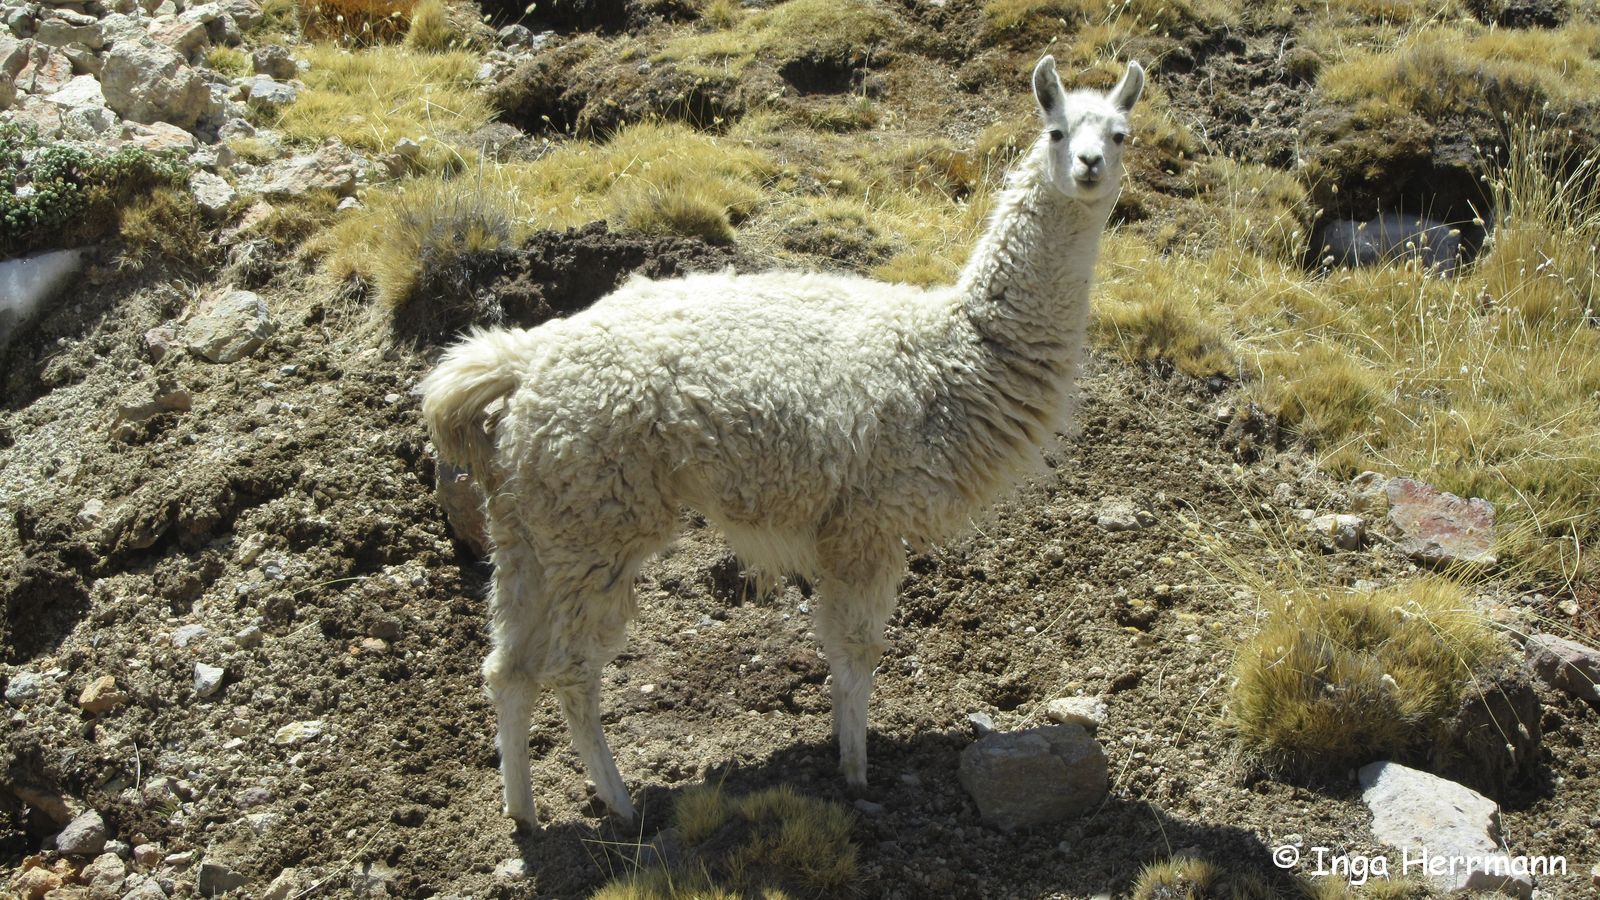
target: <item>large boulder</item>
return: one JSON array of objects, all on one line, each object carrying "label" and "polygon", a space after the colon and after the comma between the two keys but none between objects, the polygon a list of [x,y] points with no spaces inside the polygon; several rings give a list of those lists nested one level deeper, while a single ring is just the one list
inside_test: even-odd
[{"label": "large boulder", "polygon": [[190,129],[206,110],[210,97],[207,84],[198,71],[188,66],[178,53],[148,38],[118,41],[107,57],[102,75],[102,89],[109,107],[126,119],[143,124],[164,122]]}]

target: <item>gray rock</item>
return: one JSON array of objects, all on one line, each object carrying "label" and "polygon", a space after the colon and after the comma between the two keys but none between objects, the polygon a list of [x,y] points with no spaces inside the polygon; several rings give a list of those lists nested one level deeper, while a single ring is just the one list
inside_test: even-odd
[{"label": "gray rock", "polygon": [[513,881],[525,879],[527,875],[526,864],[522,858],[510,858],[500,862],[494,867],[493,876],[497,881]]},{"label": "gray rock", "polygon": [[48,676],[25,670],[16,672],[12,675],[7,683],[4,695],[7,702],[18,706],[38,698],[44,690],[54,685]]},{"label": "gray rock", "polygon": [[106,107],[106,101],[99,81],[93,75],[79,75],[70,80],[47,98],[53,103],[68,108],[91,107]]},{"label": "gray rock", "polygon": [[263,17],[260,5],[254,0],[221,0],[219,6],[223,14],[232,19],[238,28],[243,31],[247,31],[259,24]]},{"label": "gray rock", "polygon": [[193,676],[193,685],[196,696],[200,698],[208,698],[217,694],[222,688],[226,673],[224,668],[197,662],[194,667]]},{"label": "gray rock", "polygon": [[502,27],[497,33],[497,37],[500,44],[506,47],[514,47],[527,46],[533,42],[533,32],[525,26],[518,24],[512,24]]},{"label": "gray rock", "polygon": [[1098,743],[1081,726],[1057,725],[985,736],[962,751],[959,770],[960,782],[975,802],[984,821],[1005,831],[1063,820],[1093,810],[1107,795],[1109,782],[1106,758]]},{"label": "gray rock", "polygon": [[120,890],[127,875],[126,863],[114,852],[105,852],[98,856],[80,872],[79,878],[89,883],[92,893],[102,896],[114,895]]},{"label": "gray rock", "polygon": [[102,86],[108,107],[126,119],[143,124],[166,122],[182,128],[192,127],[208,107],[209,92],[206,82],[177,52],[146,37],[139,40],[118,40],[107,57],[102,75]]},{"label": "gray rock", "polygon": [[173,632],[170,639],[175,647],[182,648],[204,636],[208,632],[204,626],[197,624],[191,624],[180,627]]},{"label": "gray rock", "polygon": [[40,22],[33,39],[40,43],[56,47],[65,47],[70,44],[79,44],[91,50],[98,50],[106,44],[100,25],[95,21],[91,24],[71,24],[59,18],[48,18]]},{"label": "gray rock", "polygon": [[1529,876],[1511,874],[1511,860],[1501,845],[1498,807],[1493,801],[1461,785],[1421,771],[1383,760],[1360,769],[1363,798],[1373,814],[1372,832],[1378,840],[1417,859],[1421,853],[1443,860],[1470,860],[1458,864],[1455,871],[1436,874],[1424,869],[1423,873],[1439,890],[1497,890],[1514,897],[1529,898],[1533,888]]},{"label": "gray rock", "polygon": [[66,85],[74,76],[71,60],[61,49],[40,44],[31,44],[26,63],[14,76],[16,87],[36,95],[48,95]]},{"label": "gray rock", "polygon": [[980,737],[996,732],[995,723],[990,715],[981,711],[968,714],[967,720],[974,728]]},{"label": "gray rock", "polygon": [[1466,500],[1410,478],[1396,478],[1388,481],[1384,490],[1389,505],[1388,519],[1401,535],[1399,547],[1418,562],[1439,566],[1462,564],[1490,567],[1499,561],[1495,553],[1494,506],[1487,501],[1477,498]]},{"label": "gray rock", "polygon": [[254,71],[271,79],[285,80],[295,77],[299,69],[289,50],[281,45],[268,44],[256,48],[252,55],[252,62]]},{"label": "gray rock", "polygon": [[203,22],[180,18],[160,23],[151,29],[150,35],[156,42],[169,48],[186,59],[191,59],[197,50],[209,42],[209,32]]},{"label": "gray rock", "polygon": [[202,170],[197,170],[191,174],[188,182],[189,190],[202,210],[214,217],[225,213],[237,197],[237,193],[227,181],[218,175]]},{"label": "gray rock", "polygon": [[250,883],[248,878],[236,872],[230,867],[219,862],[207,860],[200,865],[197,880],[198,891],[202,896],[211,897],[244,887]]},{"label": "gray rock", "polygon": [[276,111],[295,102],[298,96],[298,90],[291,84],[263,76],[259,76],[246,83],[245,88],[248,102],[251,107],[268,111]]},{"label": "gray rock", "polygon": [[1357,551],[1364,545],[1366,530],[1366,521],[1360,516],[1348,514],[1332,514],[1314,517],[1308,524],[1308,529],[1313,533],[1336,549],[1347,551]]},{"label": "gray rock", "polygon": [[60,833],[56,839],[56,849],[65,854],[87,856],[96,856],[103,851],[109,836],[107,828],[100,814],[92,809],[75,817]]},{"label": "gray rock", "polygon": [[1139,509],[1128,500],[1108,500],[1096,511],[1095,518],[1096,524],[1108,531],[1126,531],[1147,528],[1155,524],[1157,518],[1148,511]]},{"label": "gray rock", "polygon": [[184,337],[190,351],[212,362],[231,363],[254,353],[276,329],[264,301],[254,291],[234,290],[224,295],[205,312],[191,319],[184,327]]},{"label": "gray rock", "polygon": [[1524,648],[1529,663],[1540,678],[1553,686],[1566,691],[1594,705],[1600,706],[1600,652],[1575,641],[1543,633],[1538,633],[1529,637]]},{"label": "gray rock", "polygon": [[1107,721],[1108,713],[1106,702],[1099,697],[1066,697],[1050,701],[1046,707],[1046,715],[1050,720],[1059,724],[1072,724],[1080,726],[1092,733]]},{"label": "gray rock", "polygon": [[130,889],[122,895],[121,900],[166,900],[168,895],[162,888],[159,881],[155,878],[140,875],[136,875],[129,878],[124,886],[132,885]]},{"label": "gray rock", "polygon": [[338,141],[329,141],[312,154],[300,154],[268,165],[256,176],[256,192],[268,198],[295,198],[317,191],[331,191],[341,196],[354,195],[357,179],[357,167],[349,151]]},{"label": "gray rock", "polygon": [[291,900],[304,890],[309,879],[293,868],[285,868],[273,880],[262,895],[262,900]]}]

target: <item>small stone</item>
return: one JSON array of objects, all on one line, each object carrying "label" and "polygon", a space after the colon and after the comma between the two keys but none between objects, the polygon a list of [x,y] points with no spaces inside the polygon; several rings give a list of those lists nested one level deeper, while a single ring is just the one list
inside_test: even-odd
[{"label": "small stone", "polygon": [[251,649],[261,646],[264,640],[264,634],[260,626],[250,625],[238,632],[234,637],[235,642],[240,648]]},{"label": "small stone", "polygon": [[106,852],[98,856],[80,872],[79,878],[89,883],[91,890],[98,894],[115,895],[122,886],[127,874],[126,866],[123,860],[113,852]]},{"label": "small stone", "polygon": [[133,884],[130,890],[122,895],[121,900],[167,900],[168,894],[163,888],[160,880],[142,875],[136,875],[129,878],[125,885]]},{"label": "small stone", "polygon": [[854,808],[863,814],[869,816],[876,816],[882,814],[885,810],[885,805],[861,798],[855,800],[853,804]]},{"label": "small stone", "polygon": [[19,706],[38,697],[51,682],[47,676],[26,670],[15,672],[7,683],[4,695],[7,702]]},{"label": "small stone", "polygon": [[189,190],[202,210],[211,215],[216,216],[225,213],[237,198],[237,194],[228,182],[216,174],[202,170],[197,170],[191,174],[188,182]]},{"label": "small stone", "polygon": [[525,879],[527,875],[526,864],[522,858],[513,858],[500,861],[493,870],[493,876],[496,880],[505,881],[512,881]]},{"label": "small stone", "polygon": [[142,867],[152,868],[160,864],[162,860],[162,847],[155,843],[144,843],[133,847],[133,856],[135,863]]},{"label": "small stone", "polygon": [[293,85],[266,77],[258,77],[246,84],[247,99],[251,107],[268,111],[276,111],[295,102],[298,96],[298,91]]},{"label": "small stone", "polygon": [[115,678],[110,675],[104,675],[91,682],[79,695],[79,707],[86,713],[95,715],[107,712],[127,701],[129,696],[118,689]]},{"label": "small stone", "polygon": [[159,326],[145,331],[144,340],[146,350],[152,360],[158,362],[170,352],[176,343],[176,330],[169,326]]},{"label": "small stone", "polygon": [[390,647],[388,642],[380,638],[372,637],[365,637],[360,642],[360,647],[363,652],[378,655],[388,654]]},{"label": "small stone", "polygon": [[260,786],[252,786],[238,793],[234,798],[236,806],[241,809],[248,809],[263,805],[272,801],[273,797],[270,791]]},{"label": "small stone", "polygon": [[1600,652],[1573,640],[1538,632],[1529,637],[1524,648],[1529,664],[1544,681],[1594,705],[1600,706]]},{"label": "small stone", "polygon": [[971,713],[966,717],[968,722],[973,725],[980,737],[995,732],[996,728],[992,717],[988,714],[980,711]]},{"label": "small stone", "polygon": [[1308,529],[1337,549],[1345,551],[1358,551],[1365,541],[1366,521],[1359,516],[1348,514],[1331,514],[1314,517],[1308,524]]},{"label": "small stone", "polygon": [[1046,707],[1046,715],[1050,720],[1059,724],[1074,724],[1082,727],[1091,733],[1095,732],[1107,721],[1108,711],[1106,702],[1098,697],[1068,697],[1051,700]]},{"label": "small stone", "polygon": [[262,895],[262,900],[292,900],[304,890],[304,880],[295,868],[286,868],[276,876]]},{"label": "small stone", "polygon": [[231,868],[218,862],[207,860],[200,865],[197,880],[197,889],[202,896],[211,897],[241,888],[249,884],[248,878],[236,872]]},{"label": "small stone", "polygon": [[192,864],[196,855],[195,851],[191,850],[183,851],[169,854],[163,858],[163,864],[177,868],[185,868]]},{"label": "small stone", "polygon": [[193,685],[196,696],[200,698],[208,698],[218,693],[222,689],[226,672],[224,668],[196,662],[193,672]]},{"label": "small stone", "polygon": [[100,814],[92,809],[74,818],[61,832],[56,839],[56,849],[67,855],[94,856],[102,852],[109,836],[107,828]]},{"label": "small stone", "polygon": [[984,736],[961,752],[959,775],[961,784],[975,802],[985,822],[1006,831],[1059,821],[1090,811],[1107,796],[1109,780],[1105,753],[1084,728],[1074,725],[1058,725]]},{"label": "small stone", "polygon": [[53,870],[40,866],[23,871],[12,883],[12,888],[22,900],[41,900],[48,894],[62,887],[62,877]]},{"label": "small stone", "polygon": [[214,363],[231,363],[250,355],[260,348],[277,327],[269,315],[265,302],[254,292],[243,290],[231,290],[215,300],[206,311],[194,317],[184,327],[185,338],[190,351]]},{"label": "small stone", "polygon": [[204,626],[197,624],[183,625],[174,631],[171,637],[171,641],[175,648],[183,648],[201,638],[208,632]]},{"label": "small stone", "polygon": [[1137,508],[1128,500],[1112,500],[1103,504],[1097,511],[1095,515],[1096,524],[1108,531],[1128,531],[1148,528],[1156,523],[1156,517],[1148,511]]},{"label": "small stone", "polygon": [[500,44],[506,47],[512,47],[527,46],[533,42],[533,32],[525,26],[518,24],[512,24],[502,27],[497,33],[497,37]]},{"label": "small stone", "polygon": [[252,64],[255,72],[277,80],[285,80],[295,77],[298,71],[298,67],[290,51],[281,45],[269,44],[256,48],[252,54]]},{"label": "small stone", "polygon": [[283,726],[274,734],[273,743],[280,745],[292,745],[304,743],[313,740],[322,734],[324,727],[324,722],[320,720],[307,720],[303,721],[292,722]]}]

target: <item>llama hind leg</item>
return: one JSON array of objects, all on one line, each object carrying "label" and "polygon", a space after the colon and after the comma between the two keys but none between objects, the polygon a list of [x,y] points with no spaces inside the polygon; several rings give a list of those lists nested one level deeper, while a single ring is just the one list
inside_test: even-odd
[{"label": "llama hind leg", "polygon": [[538,827],[531,782],[528,736],[532,707],[540,692],[538,684],[531,678],[520,672],[502,670],[496,663],[496,657],[492,653],[485,665],[486,679],[497,716],[497,743],[499,751],[505,814],[529,829]]},{"label": "llama hind leg", "polygon": [[571,734],[574,747],[580,756],[601,800],[623,821],[632,821],[634,810],[604,733],[601,718],[599,677],[595,676],[579,684],[559,688],[558,694]]},{"label": "llama hind leg", "polygon": [[904,568],[904,552],[896,542],[883,541],[870,552],[857,543],[853,557],[825,563],[814,609],[816,632],[829,661],[833,681],[834,733],[840,745],[840,768],[848,784],[859,788],[867,785],[866,740],[869,701],[874,679],[874,671],[886,647],[882,637],[895,603],[895,593]]}]

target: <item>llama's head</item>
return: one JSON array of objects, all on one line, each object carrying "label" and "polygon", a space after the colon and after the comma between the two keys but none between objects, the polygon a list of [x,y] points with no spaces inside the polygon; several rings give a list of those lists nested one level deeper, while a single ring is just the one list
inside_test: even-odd
[{"label": "llama's head", "polygon": [[1067,197],[1090,203],[1116,196],[1122,172],[1122,151],[1129,133],[1128,115],[1141,94],[1145,78],[1141,64],[1132,61],[1122,79],[1107,93],[1085,90],[1067,93],[1060,83],[1054,58],[1046,54],[1033,71],[1033,88],[1048,145],[1047,160],[1048,176],[1057,190]]}]

